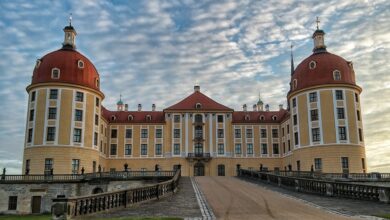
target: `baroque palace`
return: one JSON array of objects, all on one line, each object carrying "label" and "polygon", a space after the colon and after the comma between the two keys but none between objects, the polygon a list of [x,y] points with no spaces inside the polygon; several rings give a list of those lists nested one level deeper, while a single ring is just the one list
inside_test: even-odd
[{"label": "baroque palace", "polygon": [[290,90],[287,95],[287,110],[280,106],[279,111],[270,111],[268,105],[263,106],[261,99],[250,110],[244,105],[242,111],[236,111],[213,100],[202,93],[198,84],[194,88],[194,92],[177,103],[160,111],[156,111],[154,104],[151,111],[145,111],[139,103],[137,111],[129,111],[127,105],[120,100],[117,104],[117,111],[109,110],[102,106],[104,95],[100,88],[99,73],[91,61],[76,50],[75,43],[76,32],[71,23],[64,28],[65,36],[62,48],[48,54],[37,60],[31,83],[26,89],[29,94],[23,169],[24,174],[66,174],[86,172],[133,170],[144,170],[148,171],[182,169],[182,175],[190,176],[209,175],[235,175],[237,168],[280,170],[293,170],[331,172],[366,172],[365,152],[359,96],[362,90],[355,82],[355,75],[352,63],[327,51],[324,41],[325,32],[317,28],[312,37],[314,42],[313,53],[294,68],[292,58]]}]

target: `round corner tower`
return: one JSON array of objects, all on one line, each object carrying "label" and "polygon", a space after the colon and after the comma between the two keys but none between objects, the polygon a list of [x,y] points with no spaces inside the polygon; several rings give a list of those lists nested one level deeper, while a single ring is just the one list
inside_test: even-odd
[{"label": "round corner tower", "polygon": [[347,61],[341,57],[331,53],[327,52],[324,39],[325,32],[317,28],[312,37],[314,42],[313,54],[302,61],[292,73],[290,85],[290,90],[287,97],[290,108],[290,131],[292,135],[292,146],[294,153],[285,158],[285,164],[296,170],[331,172],[339,173],[342,172],[350,172],[357,173],[366,172],[366,164],[362,122],[360,104],[360,94],[363,90],[355,83],[355,75],[352,63]]},{"label": "round corner tower", "polygon": [[82,167],[88,172],[93,172],[100,163],[99,149],[101,116],[101,103],[105,96],[100,90],[100,81],[98,72],[89,59],[76,50],[75,42],[76,32],[71,23],[63,29],[65,34],[63,45],[61,49],[49,53],[37,60],[33,73],[31,84],[26,89],[29,95],[23,166],[23,174],[62,174],[79,173]]}]

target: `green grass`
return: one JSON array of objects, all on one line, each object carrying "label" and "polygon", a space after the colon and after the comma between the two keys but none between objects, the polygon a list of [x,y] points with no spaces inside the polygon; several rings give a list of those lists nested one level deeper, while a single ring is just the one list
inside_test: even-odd
[{"label": "green grass", "polygon": [[390,214],[380,214],[375,216],[383,218],[387,219],[390,219]]},{"label": "green grass", "polygon": [[[0,215],[0,220],[49,220],[51,219],[51,215]],[[79,218],[81,219],[108,220],[182,220],[182,218],[164,217],[127,217],[107,218],[97,218],[90,216],[92,217],[84,218]]]}]

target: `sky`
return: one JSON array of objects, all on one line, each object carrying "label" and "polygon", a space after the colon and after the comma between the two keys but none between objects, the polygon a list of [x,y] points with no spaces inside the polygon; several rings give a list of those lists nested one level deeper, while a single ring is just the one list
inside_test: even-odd
[{"label": "sky", "polygon": [[286,105],[286,95],[289,89],[290,71],[290,45],[293,45],[295,66],[312,53],[313,44],[311,36],[316,28],[316,16],[320,18],[320,28],[326,32],[325,41],[328,51],[354,62],[357,84],[363,88],[361,100],[367,160],[369,171],[390,172],[390,0],[343,0],[311,1],[280,0],[276,1],[258,0],[210,0],[86,1],[58,1],[52,0],[26,1],[0,1],[0,168],[7,167],[7,173],[21,173],[28,98],[25,88],[30,84],[34,66],[37,59],[52,51],[59,49],[63,40],[63,27],[68,24],[68,16],[72,13],[72,23],[78,33],[76,41],[78,50],[89,58],[95,65],[101,77],[101,88],[106,97],[102,104],[113,111],[121,93],[130,110],[135,110],[140,102],[145,110],[150,110],[153,102],[160,111],[192,93],[194,84],[199,83],[202,92],[217,101],[237,110],[241,110],[243,104],[250,106],[256,102],[260,92],[263,101],[270,105],[270,110],[277,110],[280,103]]}]

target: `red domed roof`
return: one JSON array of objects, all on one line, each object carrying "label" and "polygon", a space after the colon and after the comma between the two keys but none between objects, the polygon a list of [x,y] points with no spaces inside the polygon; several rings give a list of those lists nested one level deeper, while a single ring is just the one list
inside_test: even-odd
[{"label": "red domed roof", "polygon": [[[99,84],[100,82],[99,75],[96,69],[89,59],[77,51],[73,49],[59,49],[61,50],[54,51],[46,55],[37,61],[37,64],[33,72],[32,84],[52,82],[56,82],[74,84],[91,88],[99,91]],[[53,68],[57,68],[60,70],[59,79],[52,78],[52,72]],[[82,61],[84,67],[80,68],[79,66],[79,61]]]},{"label": "red domed roof", "polygon": [[[355,74],[353,69],[352,62],[347,61],[341,57],[327,52],[321,52],[317,53],[314,53],[299,64],[293,74],[291,78],[291,88],[289,93],[313,86],[329,84],[345,84],[356,85],[355,80]],[[341,77],[338,81],[334,77],[334,71],[337,70],[341,72]]]}]

